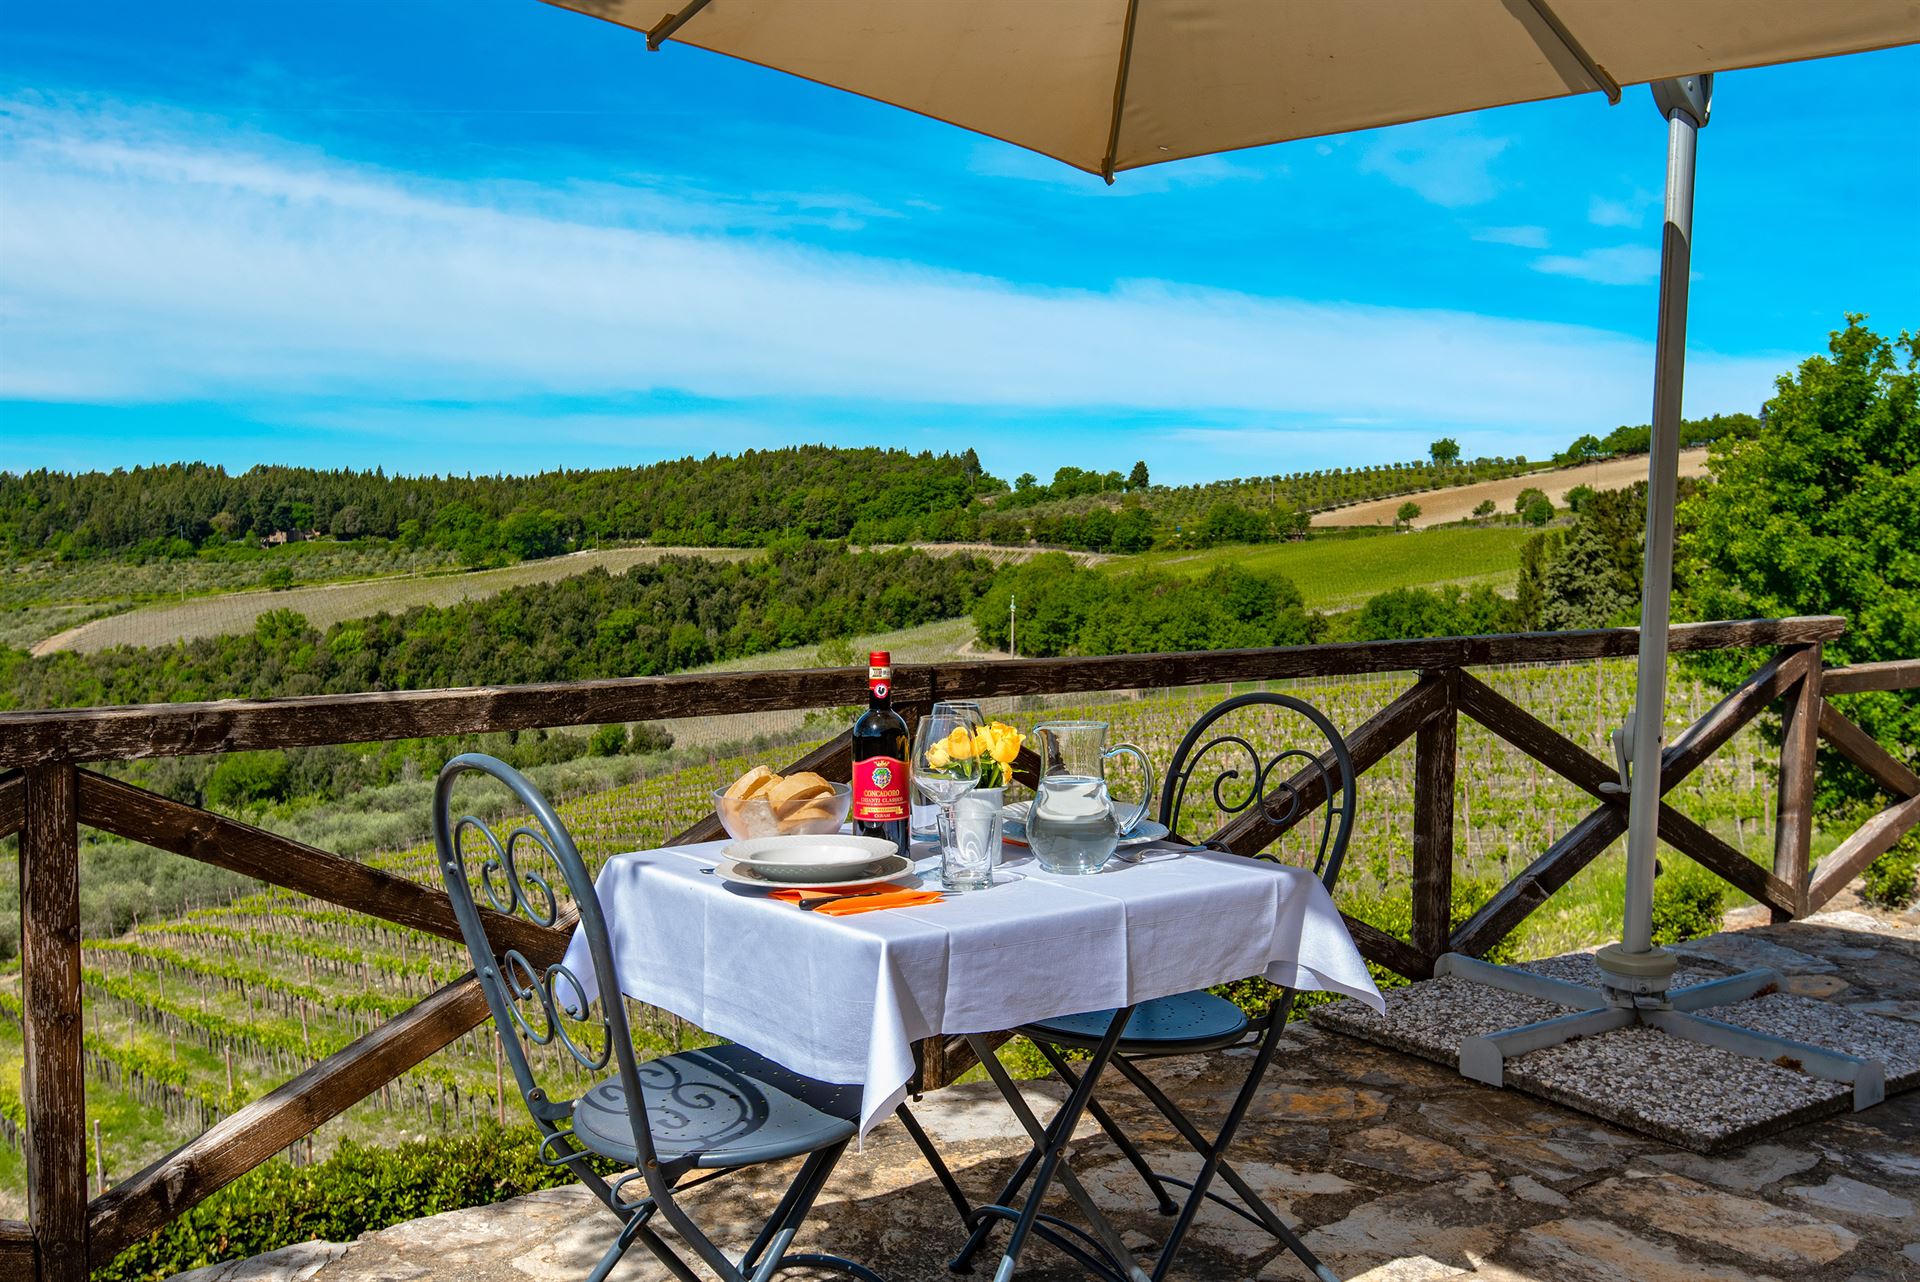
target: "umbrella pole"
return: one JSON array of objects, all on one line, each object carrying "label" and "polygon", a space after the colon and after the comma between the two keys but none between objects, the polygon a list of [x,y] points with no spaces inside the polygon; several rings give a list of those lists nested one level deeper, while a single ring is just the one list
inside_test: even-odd
[{"label": "umbrella pole", "polygon": [[1632,747],[1624,924],[1621,942],[1601,950],[1598,957],[1609,987],[1636,994],[1664,992],[1674,969],[1674,958],[1651,942],[1665,716],[1673,547],[1688,305],[1697,131],[1707,120],[1711,78],[1702,76],[1655,85],[1655,100],[1668,122],[1668,152],[1645,537],[1640,641],[1635,706],[1626,736]]},{"label": "umbrella pole", "polygon": [[1653,84],[1654,101],[1668,122],[1668,158],[1645,543],[1642,608],[1635,708],[1616,740],[1630,798],[1623,939],[1597,951],[1602,985],[1593,988],[1451,952],[1437,959],[1434,976],[1480,984],[1571,1008],[1565,1015],[1462,1040],[1458,1065],[1463,1076],[1498,1087],[1504,1085],[1506,1060],[1570,1040],[1640,1024],[1743,1056],[1767,1060],[1791,1057],[1809,1074],[1849,1084],[1856,1112],[1884,1100],[1885,1067],[1881,1062],[1781,1039],[1691,1012],[1744,1000],[1778,988],[1782,978],[1773,970],[1760,970],[1670,990],[1676,957],[1652,944],[1652,913],[1661,786],[1672,569],[1697,134],[1708,118],[1712,76],[1697,76]]}]

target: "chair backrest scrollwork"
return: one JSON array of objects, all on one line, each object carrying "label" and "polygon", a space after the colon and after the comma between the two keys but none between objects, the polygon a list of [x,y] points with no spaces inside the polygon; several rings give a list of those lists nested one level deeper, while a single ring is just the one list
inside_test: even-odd
[{"label": "chair backrest scrollwork", "polygon": [[[1212,804],[1222,817],[1238,816],[1257,806],[1272,821],[1293,828],[1307,821],[1313,809],[1320,811],[1320,826],[1313,838],[1313,869],[1330,892],[1335,885],[1352,830],[1358,790],[1346,741],[1329,717],[1307,701],[1282,693],[1256,692],[1229,698],[1211,708],[1192,725],[1174,754],[1161,793],[1161,819],[1178,833],[1191,784],[1212,771],[1209,793]],[[1279,736],[1274,729],[1245,714],[1249,710],[1277,709],[1299,714],[1327,743],[1322,752],[1291,745],[1266,753],[1261,745]]]},{"label": "chair backrest scrollwork", "polygon": [[[618,987],[608,933],[593,883],[571,836],[545,797],[520,772],[487,754],[469,753],[452,758],[438,774],[433,811],[434,838],[441,874],[524,1103],[543,1133],[541,1156],[551,1164],[572,1164],[582,1158],[576,1145],[567,1141],[573,1100],[556,1096],[543,1084],[530,1047],[557,1045],[591,1075],[615,1068],[629,1102],[644,1099],[624,1004]],[[559,960],[537,965],[519,950],[489,937],[481,907],[547,927],[565,926],[563,904],[571,901],[594,968],[592,989]],[[503,840],[494,826],[470,814],[456,817],[452,796],[456,782],[469,773],[487,776],[504,785],[531,817],[513,823]],[[644,1108],[636,1108],[635,1145],[644,1165],[653,1155]]]}]

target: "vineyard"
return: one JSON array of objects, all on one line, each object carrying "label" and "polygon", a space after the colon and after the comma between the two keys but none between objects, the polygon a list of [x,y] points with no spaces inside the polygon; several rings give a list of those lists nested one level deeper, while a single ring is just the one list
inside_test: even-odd
[{"label": "vineyard", "polygon": [[197,597],[174,603],[157,603],[105,617],[49,638],[33,648],[36,655],[69,648],[86,654],[115,646],[156,647],[183,640],[251,631],[259,616],[273,610],[294,610],[317,629],[383,612],[397,614],[416,606],[445,606],[495,595],[509,588],[567,578],[599,567],[616,574],[670,555],[716,556],[729,559],[752,555],[744,550],[646,547],[600,549],[523,562],[496,569],[447,574],[390,577],[272,591],[250,591]]},{"label": "vineyard", "polygon": [[1105,562],[1103,567],[1118,574],[1144,566],[1195,578],[1224,563],[1256,572],[1285,574],[1299,587],[1309,609],[1332,611],[1358,606],[1380,592],[1403,587],[1435,588],[1449,583],[1469,587],[1484,585],[1510,593],[1520,568],[1520,547],[1531,534],[1521,528],[1444,529],[1403,536],[1328,537],[1305,541],[1175,552],[1152,552]]},{"label": "vineyard", "polygon": [[[261,890],[227,904],[137,926],[119,938],[87,940],[84,952],[89,1127],[96,1123],[106,1179],[123,1177],[223,1115],[357,1037],[468,967],[462,952],[443,941],[276,890]],[[1591,799],[1463,719],[1460,730],[1457,842],[1461,884],[1470,896],[1515,872],[1591,808]],[[519,1109],[504,1089],[491,1026],[475,1031],[322,1129],[319,1150],[348,1135],[390,1137],[462,1130]],[[620,851],[657,843],[707,812],[710,793],[750,764],[744,755],[719,755],[667,773],[561,800],[560,809],[591,866]],[[1412,754],[1409,744],[1367,774],[1341,897],[1348,912],[1385,924],[1404,914],[1411,862]],[[1773,766],[1757,731],[1747,730],[1674,796],[1679,807],[1752,856],[1770,854]],[[1489,682],[1595,752],[1629,704],[1631,665],[1612,662],[1490,672]],[[1227,691],[1218,689],[1034,698],[987,709],[1025,726],[1050,715],[1098,715],[1163,763],[1193,717]],[[1590,866],[1526,923],[1516,944],[1532,956],[1604,939],[1616,930],[1621,876],[1617,853]],[[24,1174],[18,1149],[20,1040],[17,970],[0,976],[0,1215],[19,1213]],[[1350,729],[1405,686],[1401,676],[1300,681],[1295,687]],[[669,1014],[636,1011],[636,1032],[651,1051],[690,1044],[702,1035]],[[431,847],[423,843],[374,855],[369,862],[425,883],[437,877]],[[1710,692],[1684,680],[1677,688],[1673,719],[1690,721],[1711,702]],[[1182,825],[1192,832],[1212,828],[1207,799],[1195,797]],[[545,1058],[549,1069],[564,1076],[573,1064],[563,1053]],[[761,753],[782,759],[799,754],[796,746]],[[292,1155],[303,1162],[315,1151],[311,1140]]]}]

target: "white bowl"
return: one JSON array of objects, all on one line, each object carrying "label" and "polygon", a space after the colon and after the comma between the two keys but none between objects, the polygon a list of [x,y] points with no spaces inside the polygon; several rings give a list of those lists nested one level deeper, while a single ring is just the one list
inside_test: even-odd
[{"label": "white bowl", "polygon": [[774,880],[804,884],[829,883],[852,876],[898,853],[893,843],[884,839],[840,834],[808,834],[767,837],[734,841],[723,848],[722,857]]}]

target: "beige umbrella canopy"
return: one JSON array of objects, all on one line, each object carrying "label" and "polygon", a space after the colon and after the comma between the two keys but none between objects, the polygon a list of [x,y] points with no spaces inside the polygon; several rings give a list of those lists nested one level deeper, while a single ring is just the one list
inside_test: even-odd
[{"label": "beige umbrella canopy", "polygon": [[1117,172],[1181,158],[1592,91],[1617,99],[1621,85],[1879,48],[1920,40],[1920,4],[1913,0],[688,0],[669,13],[666,0],[547,0],[648,34],[650,46],[671,39],[876,99],[1021,146],[1110,179]]}]

